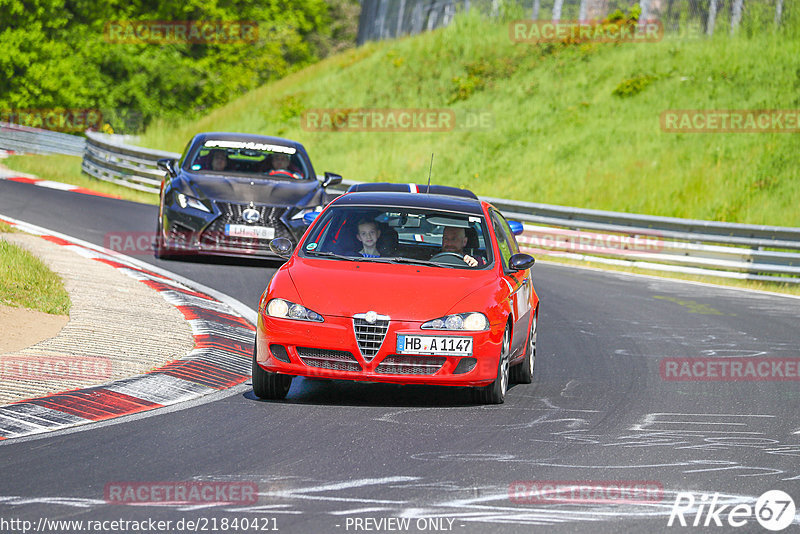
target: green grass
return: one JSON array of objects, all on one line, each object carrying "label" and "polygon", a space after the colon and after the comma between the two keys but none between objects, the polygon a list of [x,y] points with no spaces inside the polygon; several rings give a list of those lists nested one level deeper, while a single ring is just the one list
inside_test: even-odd
[{"label": "green grass", "polygon": [[[68,315],[71,303],[69,296],[64,288],[62,280],[56,274],[49,270],[42,261],[26,250],[0,239],[0,304],[16,307],[22,307],[56,315]],[[5,232],[8,225],[0,223],[0,232]]]},{"label": "green grass", "polygon": [[[679,39],[668,37],[655,44],[526,44],[510,42],[507,23],[494,22],[469,13],[443,29],[414,37],[367,45],[330,58],[252,92],[194,122],[155,122],[142,138],[144,146],[180,152],[190,137],[200,131],[235,131],[278,135],[300,140],[307,147],[318,172],[330,170],[359,181],[426,181],[431,154],[435,153],[433,180],[437,183],[467,187],[482,195],[581,207],[720,221],[800,226],[800,146],[797,133],[663,133],[660,127],[660,113],[670,109],[800,109],[800,32],[789,22],[789,32],[773,32],[767,23],[732,37],[724,30],[713,38]],[[321,132],[304,130],[300,123],[303,110],[323,108],[448,108],[460,114],[473,110],[490,114],[494,127],[431,133]]]},{"label": "green grass", "polygon": [[76,156],[58,155],[26,155],[22,156],[16,155],[1,161],[4,165],[14,170],[25,173],[32,174],[44,179],[70,184],[141,203],[158,204],[158,195],[148,193],[127,188],[119,185],[94,178],[81,172],[81,158]]}]

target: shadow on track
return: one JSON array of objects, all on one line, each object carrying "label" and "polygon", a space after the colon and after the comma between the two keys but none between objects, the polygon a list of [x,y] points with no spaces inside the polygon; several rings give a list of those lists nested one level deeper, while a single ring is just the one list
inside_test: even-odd
[{"label": "shadow on track", "polygon": [[[293,405],[342,406],[398,407],[455,407],[475,405],[483,405],[474,401],[468,387],[417,385],[406,385],[358,382],[342,380],[312,379],[295,377],[286,399],[277,401],[263,400],[256,397],[252,390],[247,391],[242,397],[257,402]],[[509,387],[509,394],[516,385],[511,383]],[[505,405],[495,405],[500,408]]]}]

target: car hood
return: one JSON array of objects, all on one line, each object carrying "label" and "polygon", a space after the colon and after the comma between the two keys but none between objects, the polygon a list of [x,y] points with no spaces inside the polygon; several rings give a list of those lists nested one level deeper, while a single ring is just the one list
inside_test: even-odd
[{"label": "car hood", "polygon": [[189,180],[198,195],[215,200],[243,203],[249,203],[279,205],[296,205],[307,197],[311,197],[320,185],[317,180],[299,181],[270,180],[261,178],[233,177],[217,175],[192,174]]},{"label": "car hood", "polygon": [[[371,311],[390,316],[393,320],[416,321],[425,321],[448,314],[456,304],[470,294],[484,287],[491,287],[497,276],[491,271],[475,271],[464,269],[439,268],[413,265],[316,259],[294,259],[288,271],[301,299],[301,304],[323,315],[351,317],[355,314]],[[452,312],[465,312],[474,310],[454,310]]]}]

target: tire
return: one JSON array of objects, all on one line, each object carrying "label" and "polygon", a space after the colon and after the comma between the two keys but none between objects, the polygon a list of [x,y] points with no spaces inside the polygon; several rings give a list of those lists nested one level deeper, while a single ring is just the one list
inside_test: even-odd
[{"label": "tire", "polygon": [[509,383],[509,365],[511,334],[511,329],[507,325],[503,338],[497,372],[497,376],[493,383],[487,386],[473,389],[473,398],[477,403],[486,404],[503,404]]},{"label": "tire", "polygon": [[257,353],[257,349],[254,342],[254,351],[252,367],[252,379],[253,391],[256,396],[262,399],[271,400],[280,400],[285,398],[290,388],[293,376],[283,375],[266,371],[258,365],[256,357]]},{"label": "tire", "polygon": [[155,239],[154,254],[155,258],[160,259],[170,259],[171,257],[165,250],[163,243],[162,236],[162,224],[160,218],[157,226],[157,230]]},{"label": "tire", "polygon": [[534,365],[535,365],[538,316],[538,309],[534,316],[533,321],[529,335],[526,353],[523,361],[519,364],[511,368],[511,378],[513,382],[523,384],[528,384],[532,383]]}]

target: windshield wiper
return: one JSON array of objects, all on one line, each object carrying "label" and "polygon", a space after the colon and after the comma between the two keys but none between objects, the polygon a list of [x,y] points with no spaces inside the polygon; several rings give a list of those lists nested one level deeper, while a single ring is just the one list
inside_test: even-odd
[{"label": "windshield wiper", "polygon": [[391,257],[387,258],[382,258],[394,263],[403,263],[424,265],[428,266],[445,267],[450,267],[450,265],[432,261],[412,258],[402,257]]},{"label": "windshield wiper", "polygon": [[306,251],[306,255],[307,254],[315,256],[330,257],[338,259],[341,259],[349,261],[357,261],[364,258],[353,257],[337,254],[332,252],[312,251]]}]

